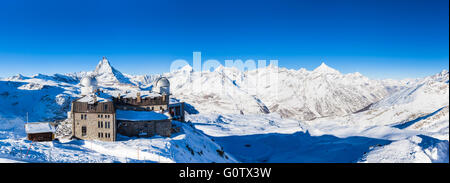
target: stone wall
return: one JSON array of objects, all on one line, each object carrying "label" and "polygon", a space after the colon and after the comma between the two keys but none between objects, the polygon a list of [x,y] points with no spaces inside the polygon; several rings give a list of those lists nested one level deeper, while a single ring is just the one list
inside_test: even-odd
[{"label": "stone wall", "polygon": [[121,134],[122,135],[132,137],[132,136],[141,137],[150,137],[156,135],[158,135],[166,137],[170,137],[171,133],[171,121],[169,120],[165,120],[143,121],[129,121],[119,120],[118,122],[117,133]]},{"label": "stone wall", "polygon": [[169,108],[166,107],[168,106],[164,104],[162,105],[145,105],[137,106],[129,105],[117,104],[115,107],[116,109],[121,110],[126,110],[143,111],[161,111],[161,110],[165,111]]},{"label": "stone wall", "polygon": [[[74,121],[73,128],[73,132],[74,136],[80,139],[89,140],[93,140],[95,139],[105,141],[116,141],[116,126],[115,113],[80,113],[74,112],[72,117]],[[86,134],[83,134],[83,127],[86,127]],[[99,122],[104,124],[99,128]],[[109,122],[109,129],[106,124]],[[106,115],[109,115],[109,118],[106,118]],[[84,115],[87,115],[85,120]]]}]

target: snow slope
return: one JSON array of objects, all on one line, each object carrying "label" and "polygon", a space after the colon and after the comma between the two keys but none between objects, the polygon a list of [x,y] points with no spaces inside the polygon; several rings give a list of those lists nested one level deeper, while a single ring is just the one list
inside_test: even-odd
[{"label": "snow slope", "polygon": [[178,162],[196,162],[200,163],[223,162],[237,162],[234,158],[225,152],[221,155],[221,147],[201,133],[186,124],[178,122],[173,122],[181,128],[181,132],[174,134],[170,138],[166,138],[158,136],[150,138],[130,138],[119,135],[119,141],[115,142],[88,141],[78,140],[65,140],[49,142],[40,142],[32,143],[26,139],[25,134],[17,134],[12,132],[0,131],[0,160],[4,161],[33,162],[57,162],[61,163],[74,162],[78,162],[82,163],[91,162],[111,163],[116,162],[136,162],[140,163],[149,162],[169,163]]},{"label": "snow slope", "polygon": [[133,138],[119,137],[120,141],[112,143],[95,141],[67,140],[70,135],[70,126],[64,122],[56,129],[59,141],[36,143],[32,144],[25,139],[24,126],[28,114],[29,121],[42,121],[65,120],[71,101],[80,96],[80,79],[87,75],[94,75],[106,95],[115,96],[119,94],[134,95],[139,91],[150,90],[154,81],[159,75],[135,76],[124,74],[112,67],[109,61],[105,59],[100,61],[95,70],[91,71],[65,74],[25,76],[21,74],[0,80],[0,154],[0,161],[15,162],[448,162],[449,111],[448,113],[449,81],[448,70],[426,78],[397,80],[372,80],[358,73],[343,74],[323,63],[317,68],[311,71],[304,69],[295,70],[270,66],[253,70],[243,71],[233,68],[218,67],[215,71],[196,72],[188,65],[177,71],[162,74],[170,80],[172,97],[187,104],[189,124],[176,123],[182,130],[171,137]]}]

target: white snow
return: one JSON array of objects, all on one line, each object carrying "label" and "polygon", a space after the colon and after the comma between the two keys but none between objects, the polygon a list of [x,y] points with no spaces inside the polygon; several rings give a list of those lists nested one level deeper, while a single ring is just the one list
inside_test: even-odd
[{"label": "white snow", "polygon": [[157,120],[163,120],[168,119],[170,118],[166,115],[161,113],[159,113],[152,111],[140,111],[120,110],[116,110],[116,119],[119,120],[138,121]]},{"label": "white snow", "polygon": [[90,104],[93,104],[95,102],[100,102],[98,103],[106,102],[110,102],[111,100],[112,99],[103,98],[96,94],[90,94],[88,95],[87,95],[78,99],[77,101],[80,102],[86,102]]},{"label": "white snow", "polygon": [[41,133],[52,132],[52,133],[56,131],[54,126],[49,123],[51,122],[30,122],[25,124],[25,130],[27,134]]},{"label": "white snow", "polygon": [[137,94],[139,91],[141,99],[142,98],[152,98],[161,97],[161,95],[160,94],[149,91],[135,90],[127,90],[125,91],[113,91],[109,92],[112,96],[117,97],[119,93],[120,94],[122,98],[137,98]]},{"label": "white snow", "polygon": [[[160,75],[134,76],[120,73],[106,60],[101,60],[95,71],[49,76],[40,74],[31,77],[20,75],[0,80],[0,154],[0,161],[13,162],[191,162],[448,162],[449,112],[449,74],[446,70],[429,77],[413,79],[395,80],[372,80],[359,73],[344,74],[324,64],[311,71],[303,68],[296,70],[272,66],[246,71],[241,71],[235,68],[221,67],[211,72],[194,72],[190,66],[162,75],[170,80],[171,86],[171,102],[184,101],[186,105],[188,123],[173,123],[180,127],[181,131],[168,138],[156,136],[149,138],[131,138],[119,136],[119,142],[109,142],[69,140],[71,127],[64,122],[57,127],[59,141],[32,143],[26,140],[24,126],[28,112],[30,121],[52,121],[56,119],[65,119],[72,100],[80,97],[80,79],[87,75],[94,75],[103,93],[97,100],[107,100],[120,94],[124,97],[136,97],[137,92],[141,92],[142,97],[152,97],[160,95],[151,92],[152,84]],[[157,113],[148,116],[125,112],[125,118],[139,120],[165,116]],[[26,151],[29,147],[31,152],[26,157]],[[92,100],[89,96],[83,100]]]}]

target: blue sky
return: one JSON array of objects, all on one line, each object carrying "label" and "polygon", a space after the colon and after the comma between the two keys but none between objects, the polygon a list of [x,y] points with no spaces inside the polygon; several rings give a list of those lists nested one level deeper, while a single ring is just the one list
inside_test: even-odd
[{"label": "blue sky", "polygon": [[107,56],[113,65],[122,72],[132,74],[148,74],[168,72],[172,61],[176,59],[185,59],[192,63],[192,51],[202,51],[202,61],[209,59],[216,59],[220,61],[227,59],[279,59],[279,66],[294,69],[305,68],[310,70],[320,65],[323,60],[330,66],[344,73],[359,72],[371,78],[410,78],[427,76],[449,68],[449,0],[358,0],[310,0],[246,1],[242,0],[214,1],[182,1],[172,0],[150,1],[83,1],[16,0],[0,2],[0,77],[7,77],[20,73],[26,75],[41,73],[51,74],[93,70],[102,56]]}]

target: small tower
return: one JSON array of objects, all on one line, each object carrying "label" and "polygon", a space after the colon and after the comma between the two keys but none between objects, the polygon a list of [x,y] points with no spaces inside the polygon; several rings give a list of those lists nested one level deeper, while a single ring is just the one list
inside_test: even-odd
[{"label": "small tower", "polygon": [[170,95],[170,84],[169,80],[165,77],[159,77],[155,82],[152,89],[154,91],[152,92],[158,93],[164,95]]},{"label": "small tower", "polygon": [[140,92],[137,92],[136,96],[137,94],[137,103],[141,103],[141,96]]}]

